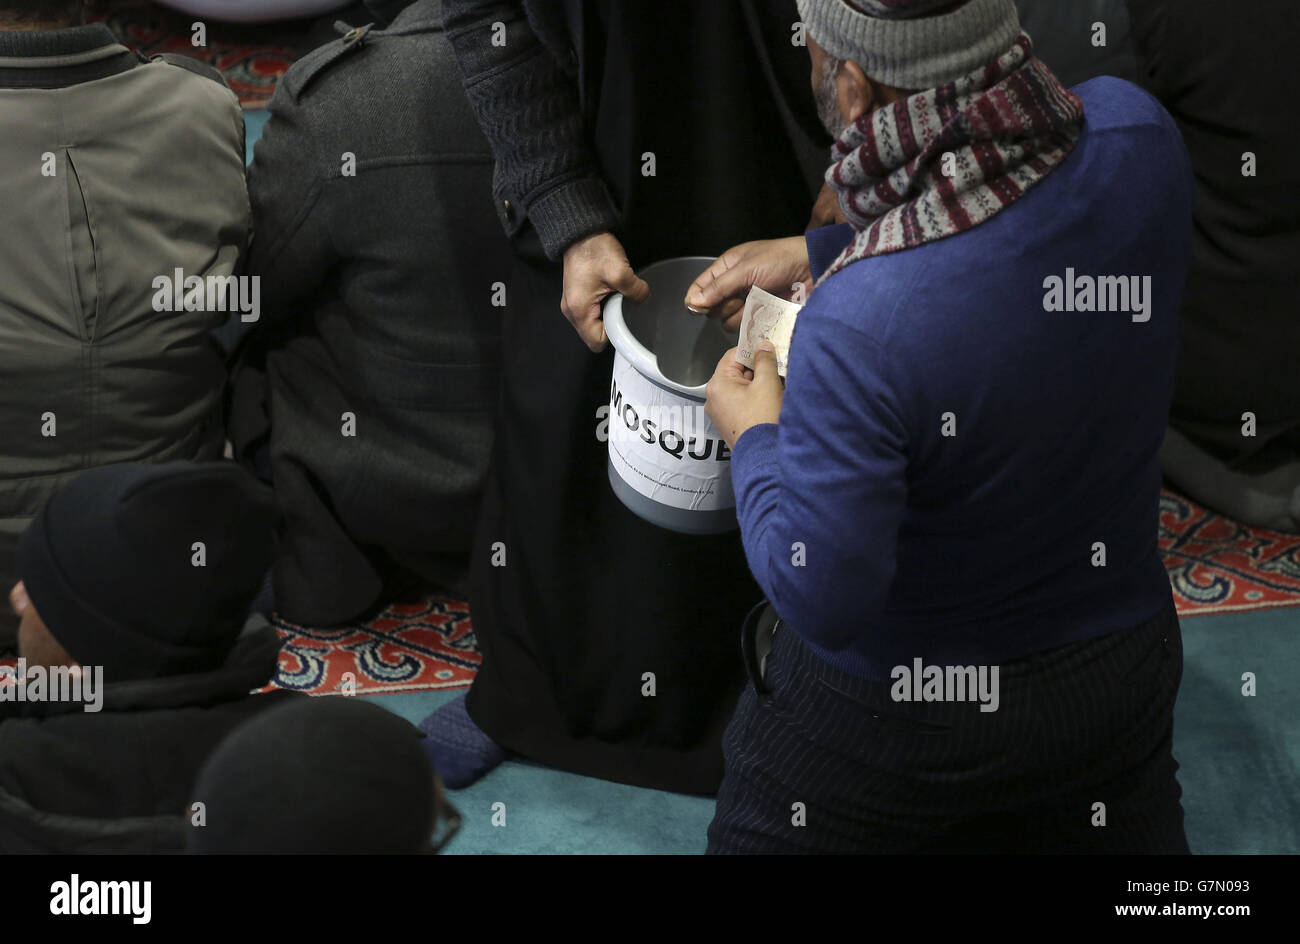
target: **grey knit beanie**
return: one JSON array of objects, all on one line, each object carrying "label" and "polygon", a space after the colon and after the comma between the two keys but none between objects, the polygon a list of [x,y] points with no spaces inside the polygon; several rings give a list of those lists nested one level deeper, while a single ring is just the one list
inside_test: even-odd
[{"label": "grey knit beanie", "polygon": [[1021,29],[1014,0],[971,0],[945,13],[934,15],[936,10],[952,6],[953,0],[796,0],[799,13],[808,35],[834,58],[856,62],[871,79],[901,90],[921,90],[938,86],[973,71],[1008,50]]}]

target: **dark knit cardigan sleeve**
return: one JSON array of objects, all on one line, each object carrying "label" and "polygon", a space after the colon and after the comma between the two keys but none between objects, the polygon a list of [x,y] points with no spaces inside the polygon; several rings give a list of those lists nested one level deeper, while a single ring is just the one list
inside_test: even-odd
[{"label": "dark knit cardigan sleeve", "polygon": [[570,69],[574,69],[577,57],[558,42],[558,31],[541,28],[547,18],[562,13],[562,5],[550,0],[535,5],[515,0],[443,0],[444,30],[453,47],[469,100],[495,158],[494,195],[498,214],[508,235],[513,238],[531,221],[549,259],[558,260],[568,246],[585,236],[615,228],[620,217],[587,146],[576,84]]}]

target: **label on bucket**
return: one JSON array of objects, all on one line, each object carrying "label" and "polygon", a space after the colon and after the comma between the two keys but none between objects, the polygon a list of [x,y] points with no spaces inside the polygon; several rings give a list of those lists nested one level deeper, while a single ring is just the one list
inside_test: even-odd
[{"label": "label on bucket", "polygon": [[664,389],[644,377],[622,355],[616,355],[611,385],[608,424],[610,461],[617,475],[632,488],[653,501],[679,509],[707,511],[735,508],[730,467],[730,450],[705,413],[703,403]]}]

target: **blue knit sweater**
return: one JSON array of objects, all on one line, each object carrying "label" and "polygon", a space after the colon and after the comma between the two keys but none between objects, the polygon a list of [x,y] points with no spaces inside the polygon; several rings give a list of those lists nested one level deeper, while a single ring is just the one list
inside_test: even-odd
[{"label": "blue knit sweater", "polygon": [[[1100,77],[1074,89],[1085,103],[1085,131],[1071,156],[1036,188],[989,221],[967,232],[912,249],[856,262],[814,290],[796,325],[780,422],[752,427],[737,443],[732,463],[742,534],[750,566],[781,617],[830,663],[860,676],[886,680],[895,664],[993,664],[1134,626],[1169,604],[1170,589],[1156,546],[1160,475],[1157,453],[1167,420],[1191,230],[1192,174],[1183,144],[1168,114],[1147,93],[1121,80]],[[853,235],[845,225],[813,231],[807,238],[815,275],[823,271]]]}]

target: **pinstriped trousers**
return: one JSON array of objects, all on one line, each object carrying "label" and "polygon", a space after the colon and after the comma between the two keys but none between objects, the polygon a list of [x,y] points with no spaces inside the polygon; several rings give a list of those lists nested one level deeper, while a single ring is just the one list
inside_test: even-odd
[{"label": "pinstriped trousers", "polygon": [[895,702],[889,694],[893,683],[870,681],[842,673],[811,652],[788,625],[778,622],[763,670],[754,669],[724,738],[725,775],[708,835],[709,853],[1188,853],[1175,761],[1172,755],[1173,709],[1182,673],[1182,640],[1171,600],[1168,609],[1136,628],[1054,649],[1000,665],[998,710],[982,713],[976,701]]}]

